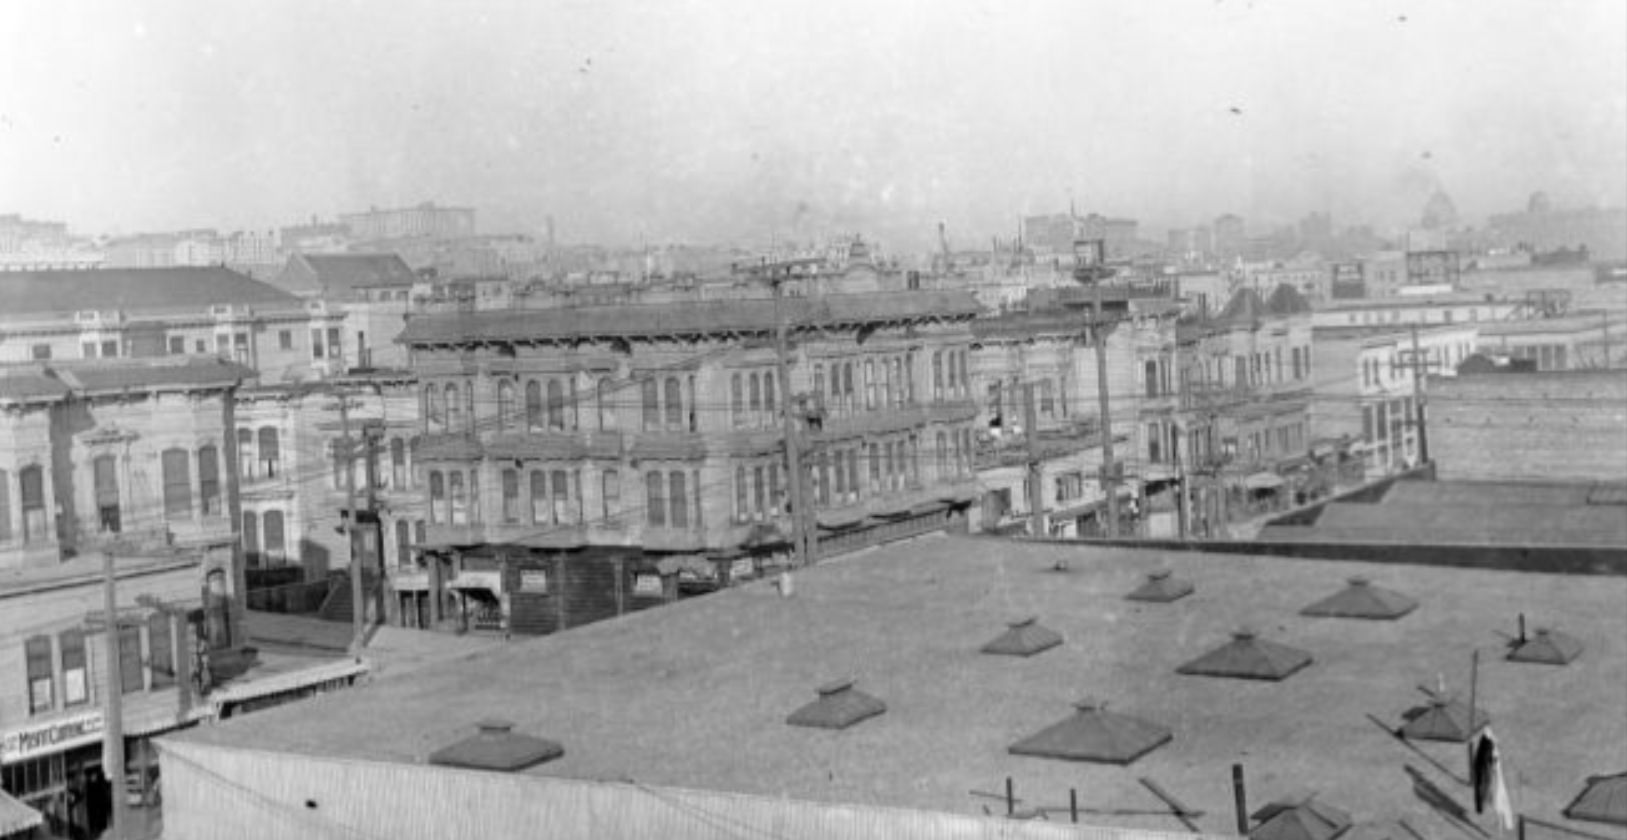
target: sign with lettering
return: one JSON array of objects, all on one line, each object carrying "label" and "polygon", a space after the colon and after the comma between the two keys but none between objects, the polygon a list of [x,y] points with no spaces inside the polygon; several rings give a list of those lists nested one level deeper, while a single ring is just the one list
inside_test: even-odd
[{"label": "sign with lettering", "polygon": [[634,576],[633,595],[640,597],[660,597],[664,594],[660,577],[653,573],[641,573]]},{"label": "sign with lettering", "polygon": [[405,592],[410,591],[427,591],[429,587],[428,572],[418,572],[416,573],[399,573],[392,575],[391,580],[392,584],[397,591]]},{"label": "sign with lettering", "polygon": [[104,719],[100,708],[69,717],[7,730],[0,734],[0,764],[10,763],[95,742],[102,737]]},{"label": "sign with lettering", "polygon": [[531,594],[548,594],[548,578],[546,570],[538,569],[521,569],[520,574],[520,592]]},{"label": "sign with lettering", "polygon": [[741,580],[751,577],[755,570],[751,558],[742,558],[734,561],[730,567],[730,576],[731,580]]}]

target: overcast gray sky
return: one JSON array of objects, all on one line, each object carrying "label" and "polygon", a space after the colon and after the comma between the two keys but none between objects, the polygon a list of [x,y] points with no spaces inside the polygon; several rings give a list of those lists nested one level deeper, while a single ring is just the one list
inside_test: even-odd
[{"label": "overcast gray sky", "polygon": [[1263,225],[1329,210],[1337,223],[1389,225],[1413,219],[1437,183],[1469,218],[1521,207],[1533,190],[1547,189],[1559,205],[1627,203],[1627,4],[1617,0],[1060,0],[1056,2],[669,0],[200,2],[7,0],[0,12],[0,211],[68,221],[79,232],[280,225],[312,215],[430,200],[478,206],[484,231],[536,231],[552,213],[563,241],[749,241],[864,229],[901,248],[928,241],[941,218],[958,246],[1009,233],[1018,214],[1067,208],[1138,217],[1147,228],[1198,224],[1231,210]]}]

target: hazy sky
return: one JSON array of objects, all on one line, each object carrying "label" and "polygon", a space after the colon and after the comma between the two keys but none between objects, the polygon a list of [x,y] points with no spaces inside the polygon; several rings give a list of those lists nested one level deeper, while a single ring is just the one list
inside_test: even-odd
[{"label": "hazy sky", "polygon": [[1539,188],[1561,205],[1627,203],[1627,4],[1617,0],[1061,0],[1057,2],[676,0],[196,2],[5,0],[0,14],[0,211],[63,220],[82,233],[190,227],[271,227],[313,215],[431,200],[478,206],[483,231],[537,231],[552,213],[562,241],[752,241],[862,229],[900,248],[930,241],[941,218],[958,246],[1012,231],[1016,215],[1067,208],[1140,218],[1146,230],[1200,223],[1231,210],[1263,225],[1328,210],[1338,223],[1396,224],[1414,218],[1437,183],[1470,219],[1519,207]]}]

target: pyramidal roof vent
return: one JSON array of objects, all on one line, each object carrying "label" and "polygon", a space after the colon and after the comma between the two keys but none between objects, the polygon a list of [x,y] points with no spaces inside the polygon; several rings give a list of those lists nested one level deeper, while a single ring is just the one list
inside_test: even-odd
[{"label": "pyramidal roof vent", "polygon": [[1029,617],[1009,623],[1007,630],[981,648],[982,653],[1027,657],[1060,645],[1063,640],[1060,634],[1038,623],[1036,617]]},{"label": "pyramidal roof vent", "polygon": [[1235,632],[1231,641],[1177,668],[1178,674],[1276,681],[1281,680],[1311,664],[1313,656],[1304,650],[1261,639],[1251,630],[1243,629]]},{"label": "pyramidal roof vent", "polygon": [[1516,641],[1507,657],[1509,661],[1542,664],[1565,665],[1579,657],[1583,650],[1583,643],[1578,639],[1568,634],[1547,628],[1537,628],[1533,635],[1522,642]]},{"label": "pyramidal roof vent", "polygon": [[845,729],[866,719],[882,714],[886,709],[885,704],[877,698],[854,689],[855,679],[841,679],[817,688],[818,699],[800,708],[787,717],[786,722],[791,725],[833,729]]},{"label": "pyramidal roof vent", "polygon": [[514,772],[558,758],[564,754],[563,746],[555,742],[523,734],[512,732],[513,724],[507,720],[485,719],[477,722],[477,734],[431,753],[429,763],[437,765],[506,772]]},{"label": "pyramidal roof vent", "polygon": [[1175,577],[1168,569],[1148,573],[1148,579],[1140,586],[1125,597],[1129,600],[1162,603],[1176,601],[1193,593],[1196,589],[1191,582]]},{"label": "pyramidal roof vent", "polygon": [[1589,777],[1582,792],[1562,812],[1567,819],[1589,821],[1622,826],[1627,826],[1627,772],[1613,775]]},{"label": "pyramidal roof vent", "polygon": [[1107,711],[1105,703],[1088,699],[1075,704],[1075,714],[1010,746],[1009,751],[1014,754],[1077,761],[1126,765],[1172,740],[1172,732],[1168,728],[1139,718]]},{"label": "pyramidal roof vent", "polygon": [[1267,805],[1251,816],[1259,823],[1248,834],[1249,840],[1333,840],[1346,832],[1351,826],[1351,819],[1348,813],[1319,801],[1313,795],[1297,799],[1277,801]]},{"label": "pyramidal roof vent", "polygon": [[1484,709],[1476,708],[1474,715],[1474,726],[1470,725],[1468,705],[1454,697],[1431,691],[1428,702],[1402,713],[1406,723],[1399,729],[1399,734],[1410,739],[1455,742],[1466,742],[1472,733],[1489,723],[1489,716]]},{"label": "pyramidal roof vent", "polygon": [[1300,614],[1308,616],[1349,618],[1375,620],[1396,620],[1416,609],[1418,605],[1416,601],[1396,591],[1373,585],[1367,577],[1353,577],[1348,579],[1348,587],[1302,610]]}]

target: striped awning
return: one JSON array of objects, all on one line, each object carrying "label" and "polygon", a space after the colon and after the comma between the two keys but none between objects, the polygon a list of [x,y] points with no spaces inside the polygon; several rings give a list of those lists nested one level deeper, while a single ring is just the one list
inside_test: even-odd
[{"label": "striped awning", "polygon": [[43,816],[36,810],[18,801],[0,789],[0,836],[18,834],[39,827],[43,822]]}]

